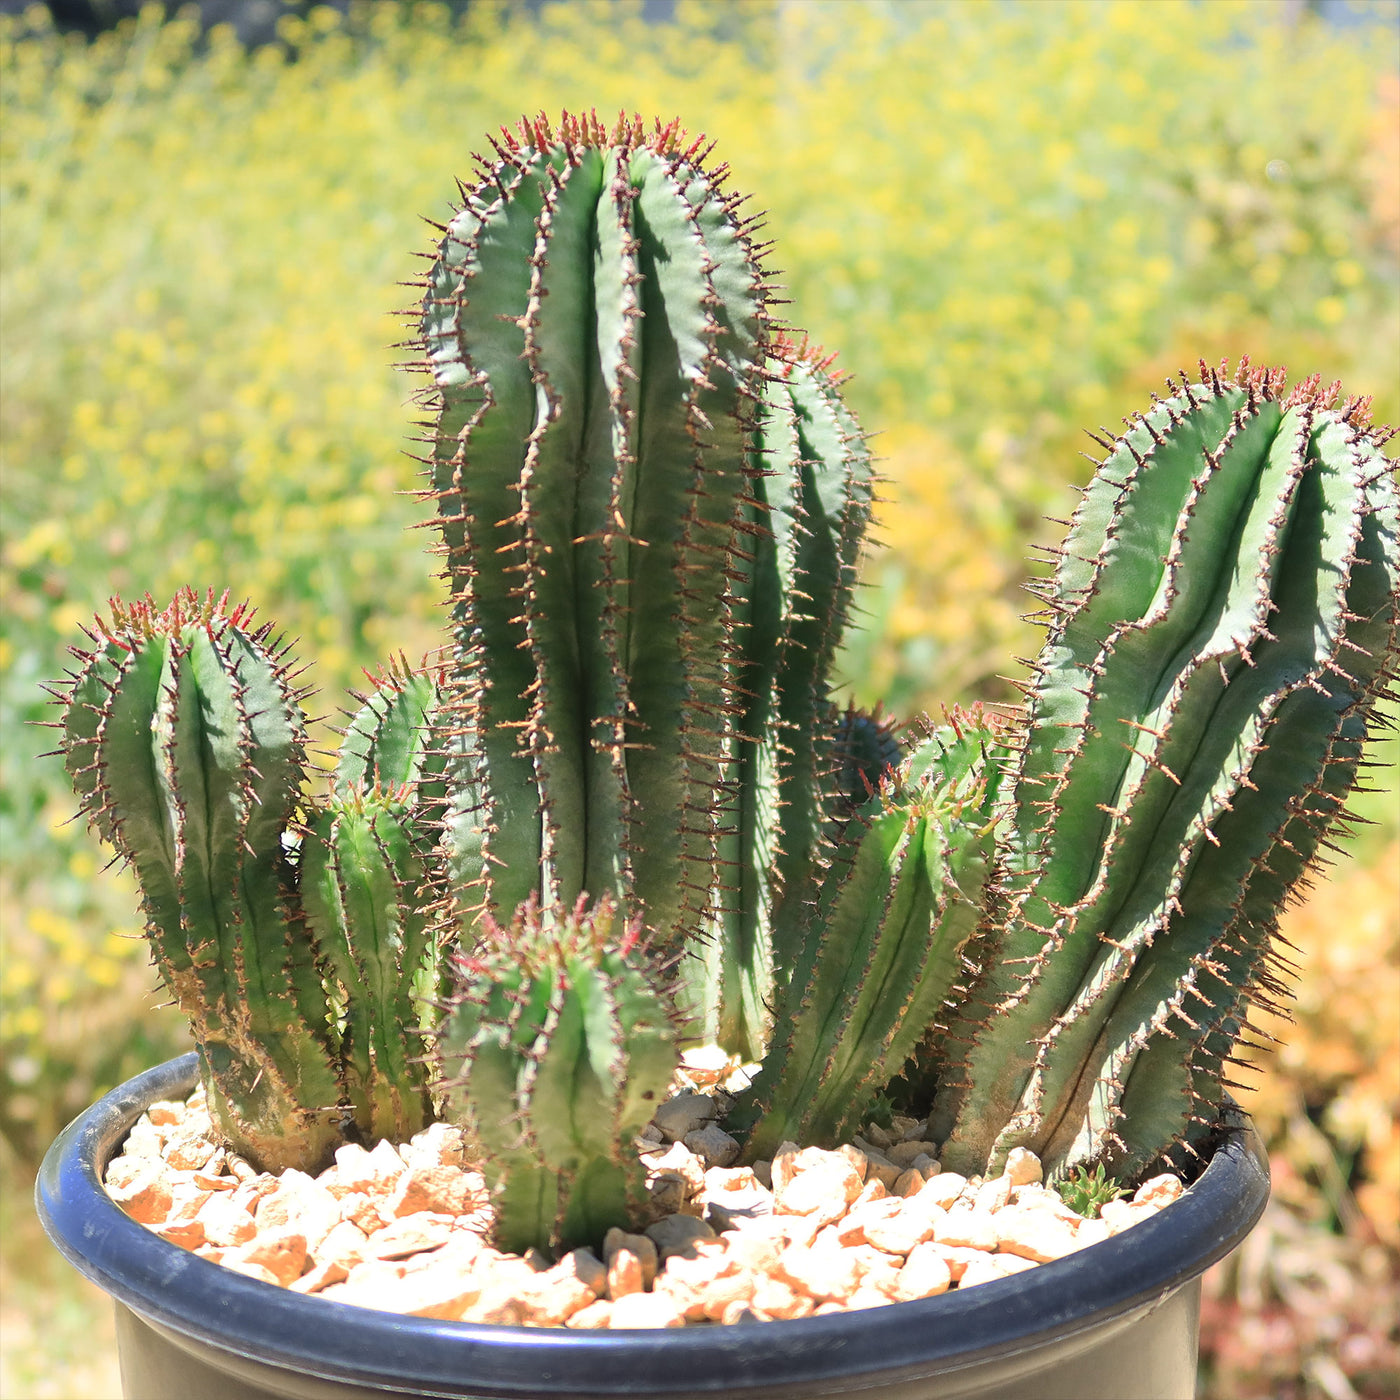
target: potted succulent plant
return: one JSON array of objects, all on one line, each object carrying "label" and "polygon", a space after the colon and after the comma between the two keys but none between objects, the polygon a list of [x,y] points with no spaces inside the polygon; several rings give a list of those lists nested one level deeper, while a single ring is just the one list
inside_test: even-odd
[{"label": "potted succulent plant", "polygon": [[[329,792],[308,791],[296,665],[245,608],[187,590],[168,605],[114,603],[60,694],[65,760],[88,818],[137,872],[156,965],[193,1027],[198,1050],[108,1095],[55,1143],[39,1180],[39,1210],[59,1249],[116,1297],[128,1395],[275,1395],[1179,1395],[1192,1391],[1198,1275],[1246,1234],[1268,1196],[1262,1152],[1228,1107],[1226,1072],[1251,1008],[1281,994],[1276,919],[1344,809],[1397,654],[1400,493],[1360,402],[1244,364],[1182,379],[1104,448],[1043,594],[1048,635],[1017,713],[956,712],[909,744],[881,717],[837,709],[828,690],[874,492],[870,456],[827,358],[774,321],[754,229],[703,148],[674,127],[530,119],[495,145],[434,253],[416,320],[432,406],[423,462],[451,608],[449,643],[430,666],[392,665],[349,719]],[[1166,1162],[1198,1179],[1159,1216],[1073,1256],[951,1295],[785,1321],[661,1331],[521,1327],[351,1308],[230,1271],[131,1221],[104,1192],[102,1173],[143,1110],[201,1088],[219,1148],[255,1170],[317,1173],[354,1145],[405,1141],[437,1119],[462,1128],[489,1185],[496,1243],[544,1264],[638,1224],[652,1207],[635,1142],[665,1098],[689,1039],[762,1064],[723,1123],[742,1163],[777,1164],[794,1146],[833,1148],[882,1113],[917,1125],[949,1175],[996,1184],[1030,1152],[1051,1181],[1139,1180]]]}]

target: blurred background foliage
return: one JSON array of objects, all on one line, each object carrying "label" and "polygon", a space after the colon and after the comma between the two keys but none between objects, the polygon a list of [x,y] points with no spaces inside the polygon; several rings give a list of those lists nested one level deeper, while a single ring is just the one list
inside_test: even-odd
[{"label": "blurred background foliage", "polygon": [[[6,1222],[56,1129],[99,1093],[184,1043],[175,1013],[156,1007],[128,878],[102,869],[47,740],[42,682],[58,674],[83,622],[113,593],[167,595],[184,583],[231,588],[298,638],[332,717],[363,666],[435,645],[440,595],[414,524],[411,379],[391,365],[416,260],[482,135],[522,113],[572,106],[673,116],[716,139],[738,189],[757,192],[796,319],[854,375],[848,391],[884,458],[883,551],[866,562],[865,619],[844,660],[853,693],[905,713],[972,698],[1003,699],[1036,635],[1021,619],[1028,547],[1053,543],[1088,466],[1082,432],[1143,406],[1168,372],[1245,353],[1375,394],[1377,418],[1400,420],[1400,64],[1395,5],[1331,7],[1341,24],[1285,0],[781,0],[458,4],[282,5],[274,42],[245,50],[232,29],[150,8],[106,33],[60,32],[43,6],[0,19],[0,424],[4,501],[0,580],[0,912],[0,1146]],[[1274,1151],[1279,1219],[1331,1240],[1351,1280],[1376,1277],[1392,1316],[1400,1231],[1400,829],[1391,741],[1350,864],[1289,917],[1304,976],[1295,1024],[1250,1099]],[[1300,1283],[1258,1268],[1214,1282],[1207,1313],[1209,1383],[1218,1395],[1400,1395],[1397,1335],[1361,1323],[1378,1299],[1359,1284],[1352,1313],[1299,1323],[1317,1271]],[[1242,1307],[1266,1340],[1240,1350]]]}]

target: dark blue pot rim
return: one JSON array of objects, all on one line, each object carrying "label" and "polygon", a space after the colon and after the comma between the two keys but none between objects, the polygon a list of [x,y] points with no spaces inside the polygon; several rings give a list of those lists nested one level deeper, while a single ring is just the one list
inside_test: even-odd
[{"label": "dark blue pot rim", "polygon": [[518,1327],[427,1320],[326,1302],[237,1275],[164,1240],[131,1219],[109,1199],[98,1178],[136,1119],[151,1102],[186,1095],[196,1081],[196,1056],[192,1053],[140,1074],[97,1102],[60,1133],[44,1159],[36,1187],[37,1212],[52,1241],[77,1270],[135,1313],[191,1339],[293,1371],[364,1385],[412,1385],[438,1395],[534,1396],[565,1380],[571,1393],[634,1394],[641,1376],[648,1394],[739,1390],[768,1378],[794,1384],[860,1377],[870,1383],[969,1367],[996,1355],[1029,1351],[1153,1305],[1185,1286],[1241,1243],[1261,1215],[1270,1193],[1267,1160],[1257,1137],[1242,1117],[1225,1130],[1206,1170],[1178,1201],[1130,1231],[1058,1261],[959,1293],[825,1317],[737,1326],[620,1332]]}]

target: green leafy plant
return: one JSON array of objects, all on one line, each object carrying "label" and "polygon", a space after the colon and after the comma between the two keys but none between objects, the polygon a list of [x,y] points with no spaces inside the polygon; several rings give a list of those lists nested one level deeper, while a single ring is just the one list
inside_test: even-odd
[{"label": "green leafy plant", "polygon": [[1127,1180],[1170,1152],[1205,1152],[1251,1005],[1280,995],[1276,917],[1339,819],[1396,656],[1400,515],[1395,478],[1359,403],[1270,371],[1201,369],[1114,438],[1074,517],[1046,602],[1049,633],[1020,713],[957,712],[913,746],[883,716],[840,711],[829,691],[874,488],[869,454],[828,358],[776,322],[755,230],[704,149],[675,127],[567,116],[503,132],[440,238],[413,314],[426,373],[425,488],[450,599],[449,642],[431,672],[395,665],[350,720],[328,797],[304,787],[298,699],[284,659],[243,613],[186,592],[167,610],[117,606],[64,694],[67,764],[92,822],[137,869],[159,967],[194,1023],[209,1098],[232,1141],[262,1163],[312,1162],[344,1134],[403,1136],[434,1110],[465,1124],[483,1152],[503,1243],[559,1249],[626,1222],[644,1202],[631,1141],[667,1088],[684,1038],[704,1038],[765,1062],[729,1121],[751,1161],[788,1139],[833,1143],[880,1107],[927,1119],[948,1166],[981,1174],[1025,1145],[1061,1180],[1091,1166]]},{"label": "green leafy plant", "polygon": [[1120,1198],[1125,1192],[1116,1179],[1105,1176],[1103,1164],[1099,1162],[1092,1171],[1082,1167],[1075,1169],[1074,1174],[1058,1182],[1057,1189],[1062,1200],[1076,1212],[1090,1219],[1097,1218],[1103,1205]]}]

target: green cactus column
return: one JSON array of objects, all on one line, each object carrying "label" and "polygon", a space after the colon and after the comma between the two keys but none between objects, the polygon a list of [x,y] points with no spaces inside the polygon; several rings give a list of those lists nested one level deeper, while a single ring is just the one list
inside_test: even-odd
[{"label": "green cactus column", "polygon": [[346,990],[340,1067],[359,1130],[366,1140],[406,1141],[430,1120],[422,1010],[415,999],[423,990],[432,942],[423,897],[425,881],[421,842],[416,841],[404,795],[373,789],[332,799],[304,840],[302,887],[307,916],[336,980]]},{"label": "green cactus column", "polygon": [[784,1140],[830,1145],[861,1126],[876,1096],[917,1056],[920,1068],[937,1059],[939,1035],[964,978],[964,953],[978,927],[991,875],[1009,737],[1003,727],[981,717],[958,715],[955,724],[932,735],[855,815],[823,865],[818,902],[800,913],[804,950],[780,999],[773,1038],[759,1074],[729,1120],[732,1129],[746,1136],[746,1159],[769,1157]]},{"label": "green cactus column", "polygon": [[1281,373],[1242,370],[1233,378],[1203,368],[1203,383],[1180,383],[1114,443],[1075,515],[1048,600],[1053,620],[1030,692],[1030,727],[1016,782],[1016,817],[1004,857],[1010,915],[952,1032],[955,1062],[932,1120],[949,1166],[968,1171],[994,1170],[1013,1146],[1029,1145],[1055,1173],[1097,1159],[1130,1176],[1176,1143],[1195,1143],[1215,1124],[1223,1073],[1252,1003],[1276,1002],[1286,978],[1273,942],[1279,910],[1314,857],[1353,782],[1375,698],[1393,672],[1399,579],[1395,471],[1364,426],[1364,407],[1307,382],[1287,394]]},{"label": "green cactus column", "polygon": [[741,714],[737,814],[720,841],[721,900],[705,949],[707,972],[698,1012],[705,1037],[756,1059],[768,1044],[775,988],[786,982],[800,954],[797,911],[811,901],[821,842],[834,813],[843,810],[840,720],[829,698],[830,672],[851,605],[860,551],[871,511],[874,476],[863,434],[841,400],[831,358],[817,348],[779,334],[772,343],[751,457],[754,473],[743,573],[737,585],[747,603],[747,625],[738,636],[733,700]]},{"label": "green cactus column", "polygon": [[193,1027],[212,1113],[233,1146],[262,1169],[318,1168],[341,1139],[329,1003],[298,903],[286,836],[301,805],[304,736],[300,699],[268,627],[252,627],[249,610],[185,589],[162,611],[148,599],[128,606],[114,600],[109,621],[98,621],[93,650],[76,652],[81,666],[63,695],[66,762],[85,812],[102,837],[133,867],[141,888],[150,941],[162,979]]},{"label": "green cactus column", "polygon": [[441,721],[453,740],[448,840],[456,915],[469,950],[485,915],[503,923],[528,896],[549,907],[607,895],[642,913],[658,948],[675,953],[710,946],[680,968],[687,1001],[709,1033],[756,1053],[762,1039],[773,961],[763,883],[774,867],[801,875],[820,824],[824,775],[809,753],[826,703],[826,673],[843,625],[870,494],[869,457],[825,359],[773,333],[753,228],[702,147],[676,128],[565,116],[556,131],[541,117],[504,136],[445,231],[426,283],[418,328],[436,400],[426,463],[457,630]]},{"label": "green cactus column", "polygon": [[558,136],[541,120],[506,140],[448,229],[427,287],[422,331],[441,406],[433,437],[433,489],[457,618],[456,683],[446,692],[447,720],[471,738],[458,778],[473,800],[459,803],[457,829],[476,853],[458,867],[462,881],[496,918],[506,918],[529,895],[569,905],[581,892],[640,897],[662,942],[677,948],[710,912],[719,828],[729,819],[714,800],[733,781],[735,726],[725,696],[736,607],[727,579],[738,545],[734,527],[748,493],[744,451],[754,411],[764,323],[762,275],[718,180],[672,127],[650,133],[625,125],[607,135],[594,120],[566,118]]},{"label": "green cactus column", "polygon": [[435,894],[428,872],[445,810],[442,773],[447,761],[434,736],[440,683],[432,673],[412,670],[402,658],[377,677],[344,730],[331,796],[314,816],[301,848],[299,876],[308,924],[338,990],[339,1072],[362,1138],[406,1141],[431,1118],[428,1018],[446,990],[430,914]]}]

